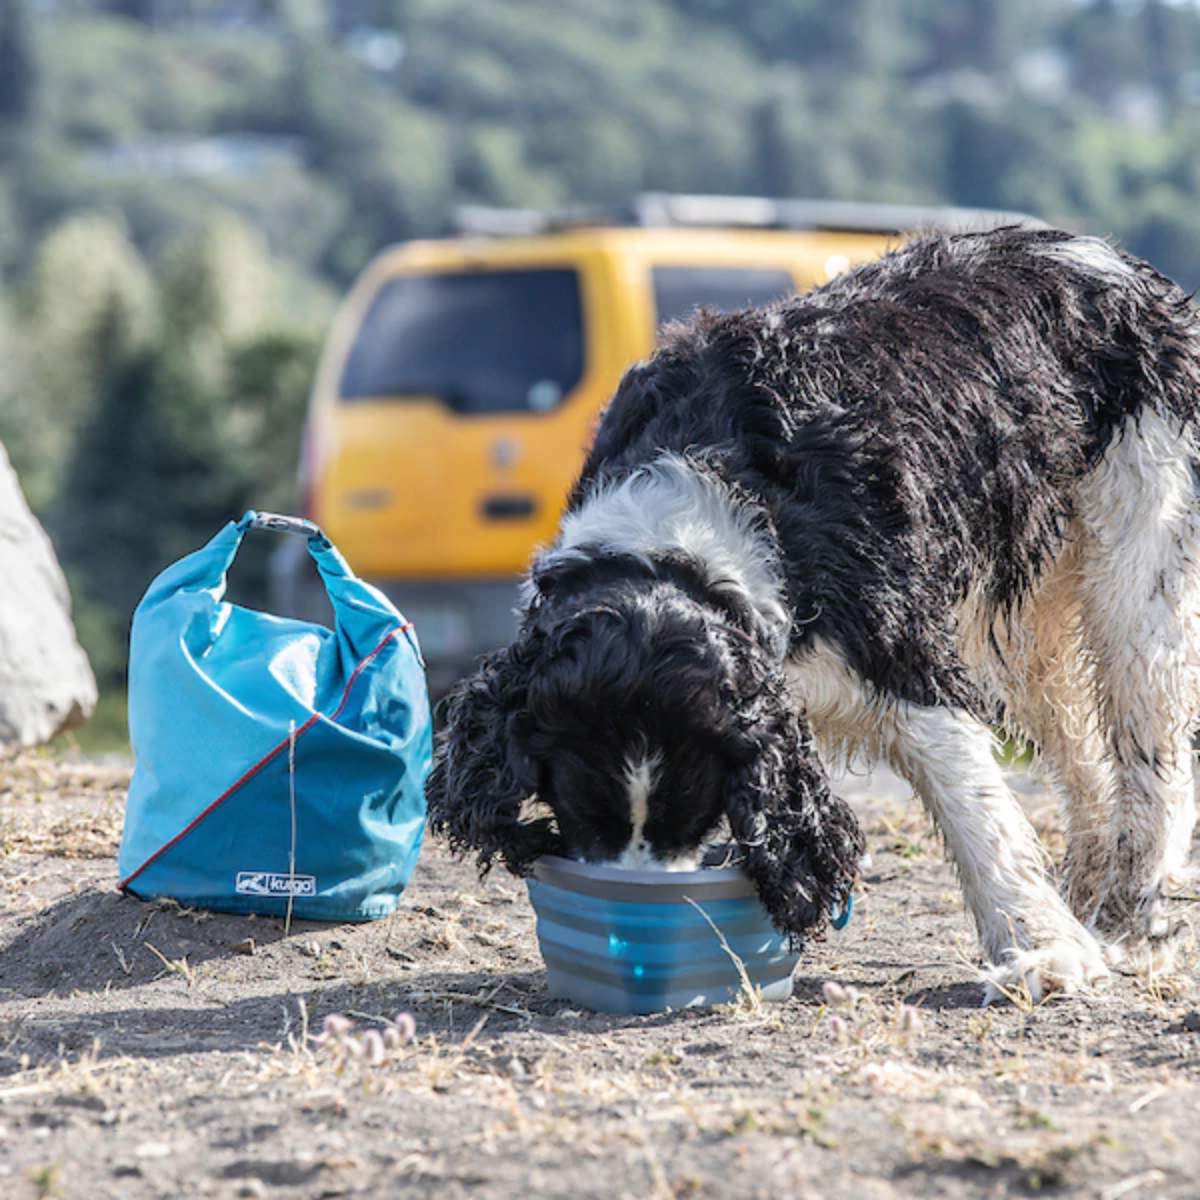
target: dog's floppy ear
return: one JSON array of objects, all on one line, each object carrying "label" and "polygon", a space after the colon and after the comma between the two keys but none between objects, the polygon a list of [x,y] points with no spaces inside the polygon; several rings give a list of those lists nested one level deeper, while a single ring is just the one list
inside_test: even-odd
[{"label": "dog's floppy ear", "polygon": [[760,718],[744,730],[749,758],[735,769],[726,800],[730,828],[743,853],[745,868],[778,929],[796,935],[821,931],[835,905],[844,912],[864,851],[864,840],[856,818],[844,801],[829,792],[821,767],[814,756],[808,731],[784,698],[777,693],[769,698],[759,697]]},{"label": "dog's floppy ear", "polygon": [[486,657],[476,674],[458,683],[449,700],[447,725],[439,735],[434,761],[426,786],[430,828],[447,836],[456,854],[475,850],[480,871],[485,874],[497,856],[513,874],[527,875],[537,857],[558,851],[559,841],[553,822],[545,818],[521,821],[521,804],[537,790],[537,765],[526,749],[522,730],[527,718],[525,699],[532,656],[527,645],[521,642]]}]

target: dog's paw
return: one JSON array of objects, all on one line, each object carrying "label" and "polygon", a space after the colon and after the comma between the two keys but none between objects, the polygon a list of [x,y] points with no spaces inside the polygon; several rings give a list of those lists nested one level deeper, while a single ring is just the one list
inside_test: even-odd
[{"label": "dog's paw", "polygon": [[1196,898],[1200,890],[1200,866],[1188,863],[1175,867],[1168,872],[1165,882],[1164,891],[1166,896]]},{"label": "dog's paw", "polygon": [[1123,974],[1133,976],[1161,975],[1172,972],[1182,951],[1195,942],[1191,927],[1183,916],[1169,905],[1160,890],[1125,908],[1119,908],[1112,902],[1100,911],[1096,923],[1105,945],[1105,957],[1110,967]]},{"label": "dog's paw", "polygon": [[1168,916],[1164,914],[1156,922],[1152,931],[1139,930],[1111,936],[1105,948],[1105,957],[1113,970],[1128,976],[1148,976],[1169,974],[1175,971],[1181,953],[1196,942],[1191,928],[1183,917],[1178,915]]},{"label": "dog's paw", "polygon": [[1092,939],[1063,937],[1029,949],[1013,948],[1006,952],[1004,961],[989,971],[983,1002],[985,1006],[1001,998],[1038,1004],[1054,993],[1070,994],[1089,986],[1099,985],[1109,979],[1110,974],[1099,945]]}]

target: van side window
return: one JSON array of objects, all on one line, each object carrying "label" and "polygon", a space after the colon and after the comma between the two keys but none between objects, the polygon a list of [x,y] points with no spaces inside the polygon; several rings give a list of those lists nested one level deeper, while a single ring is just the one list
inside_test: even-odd
[{"label": "van side window", "polygon": [[794,278],[787,270],[745,268],[660,266],[653,268],[652,273],[657,325],[661,326],[669,321],[688,318],[698,307],[706,307],[725,312],[769,303],[796,291]]},{"label": "van side window", "polygon": [[346,363],[340,383],[340,398],[345,401],[435,396],[456,412],[470,415],[551,410],[580,382],[584,367],[582,307],[578,274],[572,269],[487,270],[489,271],[400,276],[384,284],[372,302]]}]

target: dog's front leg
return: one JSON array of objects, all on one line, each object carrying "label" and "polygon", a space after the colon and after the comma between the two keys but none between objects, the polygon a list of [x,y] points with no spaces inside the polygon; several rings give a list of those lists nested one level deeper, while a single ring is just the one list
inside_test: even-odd
[{"label": "dog's front leg", "polygon": [[938,826],[958,871],[967,906],[977,927],[984,954],[992,966],[985,1003],[1015,988],[1026,987],[1035,1003],[1056,989],[1069,992],[1108,976],[1099,944],[1071,913],[1047,877],[1045,850],[1007,785],[993,755],[993,737],[987,729],[962,712],[908,705],[895,710],[889,749],[893,765],[912,784]]}]

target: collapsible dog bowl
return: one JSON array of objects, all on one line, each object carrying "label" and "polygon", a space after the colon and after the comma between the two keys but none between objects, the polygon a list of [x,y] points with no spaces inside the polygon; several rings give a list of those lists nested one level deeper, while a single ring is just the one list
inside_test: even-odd
[{"label": "collapsible dog bowl", "polygon": [[537,920],[537,935],[546,966],[549,993],[596,1011],[637,1014],[733,1001],[745,986],[740,968],[765,1001],[784,1001],[792,994],[792,973],[800,957],[787,938],[775,930],[748,877],[738,867],[722,866],[683,872],[620,869],[548,856],[537,861],[527,887]]}]

